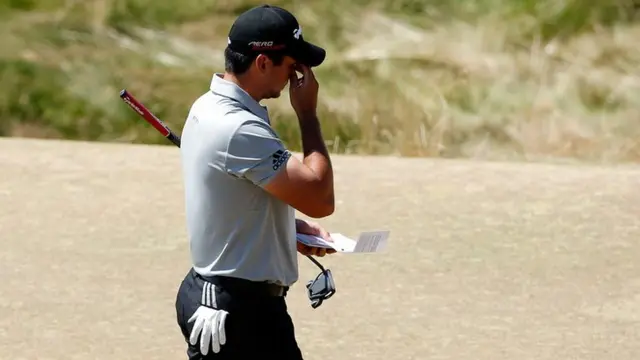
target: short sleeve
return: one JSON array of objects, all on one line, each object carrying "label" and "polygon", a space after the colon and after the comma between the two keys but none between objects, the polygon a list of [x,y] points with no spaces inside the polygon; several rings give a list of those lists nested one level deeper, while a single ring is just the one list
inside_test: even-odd
[{"label": "short sleeve", "polygon": [[262,187],[268,183],[279,170],[285,167],[287,161],[291,155],[282,142],[268,124],[260,121],[251,121],[243,124],[239,127],[231,138],[229,143],[225,160],[225,167],[227,172],[235,176],[248,179],[255,184]]}]

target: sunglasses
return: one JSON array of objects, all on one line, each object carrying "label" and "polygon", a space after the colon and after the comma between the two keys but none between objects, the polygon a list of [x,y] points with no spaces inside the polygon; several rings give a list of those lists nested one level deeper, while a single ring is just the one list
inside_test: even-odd
[{"label": "sunglasses", "polygon": [[307,255],[307,256],[321,271],[314,280],[309,281],[306,286],[308,292],[308,296],[311,303],[312,308],[317,309],[323,302],[323,301],[328,299],[336,293],[335,284],[330,270],[323,267],[318,261]]}]

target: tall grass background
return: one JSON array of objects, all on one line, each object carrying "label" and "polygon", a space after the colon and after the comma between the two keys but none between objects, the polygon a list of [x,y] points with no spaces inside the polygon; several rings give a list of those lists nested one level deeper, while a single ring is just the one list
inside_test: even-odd
[{"label": "tall grass background", "polygon": [[[334,153],[524,160],[564,159],[597,162],[637,162],[640,158],[640,41],[639,2],[627,0],[471,0],[449,1],[425,0],[321,1],[275,0],[269,3],[286,7],[298,16],[306,38],[328,48],[327,62],[315,71],[321,85],[319,111],[327,144]],[[0,136],[19,136],[121,142],[166,144],[165,140],[118,99],[119,90],[126,87],[178,132],[193,100],[207,90],[213,72],[223,71],[223,52],[229,27],[239,13],[261,2],[244,0],[154,0],[0,0]],[[285,90],[281,98],[267,101],[276,130],[291,149],[300,150],[298,127]]]}]

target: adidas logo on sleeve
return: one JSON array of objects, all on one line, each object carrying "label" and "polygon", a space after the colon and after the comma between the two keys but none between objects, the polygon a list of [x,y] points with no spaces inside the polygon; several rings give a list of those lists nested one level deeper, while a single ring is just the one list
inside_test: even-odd
[{"label": "adidas logo on sleeve", "polygon": [[290,157],[291,153],[287,150],[277,150],[276,152],[272,154],[272,159],[273,167],[272,167],[274,171],[278,170],[281,165]]}]

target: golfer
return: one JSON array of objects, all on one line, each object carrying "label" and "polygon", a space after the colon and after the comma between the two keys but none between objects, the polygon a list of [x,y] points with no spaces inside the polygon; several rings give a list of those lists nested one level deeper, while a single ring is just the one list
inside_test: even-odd
[{"label": "golfer", "polygon": [[[181,154],[185,194],[186,218],[192,266],[179,287],[176,302],[177,321],[187,344],[188,359],[302,359],[285,299],[288,290],[298,279],[297,253],[324,257],[326,250],[302,246],[296,242],[296,232],[318,235],[330,241],[330,235],[317,224],[294,218],[296,209],[311,218],[323,218],[334,212],[334,188],[331,161],[324,143],[316,112],[318,84],[311,69],[325,60],[325,50],[305,41],[299,23],[291,13],[279,7],[265,5],[253,8],[240,15],[231,27],[225,52],[225,73],[214,73],[209,90],[192,104],[182,132]],[[260,100],[278,97],[288,83],[291,104],[299,121],[303,151],[303,158],[293,157],[271,126],[267,108],[260,104]]]}]

